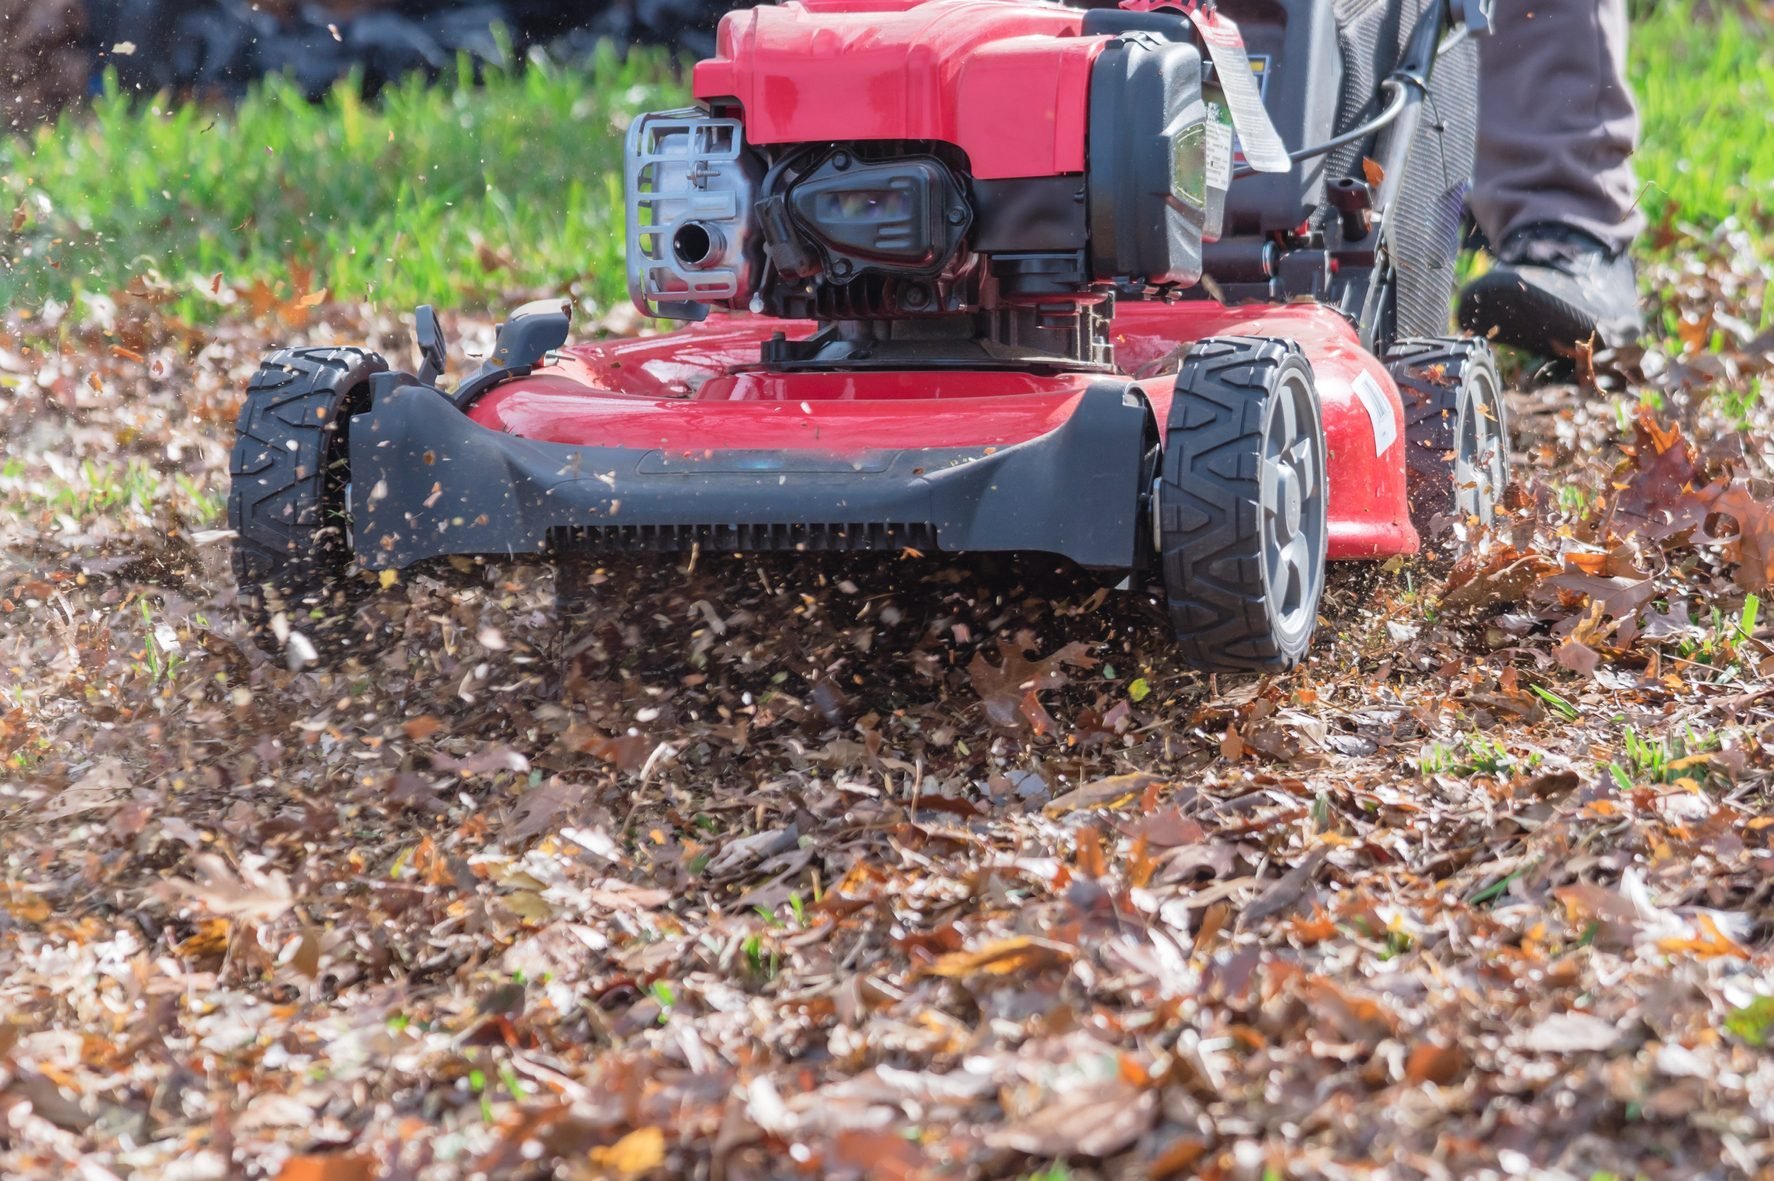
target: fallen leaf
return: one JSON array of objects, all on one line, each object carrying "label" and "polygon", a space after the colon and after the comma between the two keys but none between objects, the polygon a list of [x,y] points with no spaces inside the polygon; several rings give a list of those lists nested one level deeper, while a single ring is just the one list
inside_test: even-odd
[{"label": "fallen leaf", "polygon": [[612,1171],[622,1178],[636,1178],[661,1167],[665,1161],[665,1135],[662,1129],[655,1127],[643,1127],[630,1132],[612,1145],[592,1149],[590,1154],[592,1165]]},{"label": "fallen leaf", "polygon": [[980,974],[999,976],[1034,971],[1070,961],[1075,953],[1071,949],[1059,944],[1025,935],[1019,935],[991,942],[977,949],[955,952],[941,956],[923,970],[926,975],[960,979]]},{"label": "fallen leaf", "polygon": [[570,750],[592,755],[626,772],[639,772],[656,744],[642,736],[625,734],[612,737],[594,727],[575,723],[558,739],[559,744]]},{"label": "fallen leaf", "polygon": [[1405,1071],[1407,1079],[1414,1083],[1428,1082],[1443,1086],[1451,1085],[1461,1077],[1466,1068],[1465,1055],[1458,1046],[1447,1045],[1426,1041],[1417,1044],[1407,1057]]},{"label": "fallen leaf", "polygon": [[402,729],[408,738],[415,740],[422,740],[436,733],[443,728],[443,723],[439,719],[427,714],[411,718],[402,724]]},{"label": "fallen leaf", "polygon": [[224,954],[230,941],[232,925],[227,918],[212,918],[202,921],[195,932],[175,945],[174,950],[177,955],[186,958],[218,957]]},{"label": "fallen leaf", "polygon": [[216,915],[262,921],[277,917],[286,912],[292,904],[292,894],[289,882],[280,869],[264,873],[244,865],[239,876],[219,854],[197,854],[193,860],[202,875],[200,882],[174,878],[170,884],[174,892],[198,900]]},{"label": "fallen leaf", "polygon": [[302,1155],[289,1157],[276,1175],[276,1181],[371,1181],[375,1174],[374,1160],[370,1156],[358,1153],[336,1153],[320,1155]]},{"label": "fallen leaf", "polygon": [[98,760],[90,770],[75,783],[45,802],[40,813],[45,821],[63,820],[89,812],[119,807],[129,799],[131,782],[124,764],[119,759],[107,757]]},{"label": "fallen leaf", "polygon": [[1614,1025],[1590,1014],[1579,1012],[1566,1012],[1545,1017],[1521,1037],[1522,1048],[1543,1053],[1579,1053],[1607,1050],[1619,1041],[1619,1033]]},{"label": "fallen leaf", "polygon": [[1146,772],[1133,772],[1096,780],[1050,801],[1043,809],[1048,816],[1057,816],[1082,809],[1115,808],[1136,800],[1149,787],[1166,782],[1162,776]]},{"label": "fallen leaf", "polygon": [[1613,513],[1626,517],[1633,528],[1646,528],[1654,538],[1663,538],[1702,523],[1706,509],[1693,493],[1706,482],[1695,451],[1676,426],[1664,427],[1658,423],[1649,407],[1641,406],[1634,424],[1635,439],[1630,466],[1614,500]]},{"label": "fallen leaf", "polygon": [[1594,676],[1601,660],[1600,653],[1571,637],[1554,649],[1554,659],[1563,667],[1586,676]]},{"label": "fallen leaf", "polygon": [[853,1171],[856,1175],[884,1181],[909,1181],[924,1176],[929,1165],[928,1157],[917,1145],[898,1132],[845,1129],[836,1135],[830,1157],[831,1163]]},{"label": "fallen leaf", "polygon": [[1240,913],[1239,922],[1243,928],[1275,914],[1291,909],[1304,895],[1318,869],[1330,851],[1324,844],[1315,848],[1296,866],[1276,881]]},{"label": "fallen leaf", "polygon": [[1105,1157],[1122,1150],[1150,1128],[1157,1110],[1157,1097],[1151,1090],[1137,1089],[1118,1077],[1078,1086],[1008,1127],[988,1133],[987,1143],[1040,1157],[1084,1156]]}]

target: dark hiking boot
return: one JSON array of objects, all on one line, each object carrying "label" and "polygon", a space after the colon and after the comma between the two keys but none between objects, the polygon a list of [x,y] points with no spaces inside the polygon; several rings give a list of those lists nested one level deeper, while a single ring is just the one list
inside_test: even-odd
[{"label": "dark hiking boot", "polygon": [[1635,340],[1643,328],[1634,269],[1625,252],[1611,252],[1604,243],[1581,229],[1557,223],[1535,223],[1512,232],[1495,252],[1496,261],[1491,270],[1464,287],[1458,305],[1459,324],[1469,332],[1546,357],[1571,357],[1579,345],[1592,341],[1596,350],[1619,347]]}]

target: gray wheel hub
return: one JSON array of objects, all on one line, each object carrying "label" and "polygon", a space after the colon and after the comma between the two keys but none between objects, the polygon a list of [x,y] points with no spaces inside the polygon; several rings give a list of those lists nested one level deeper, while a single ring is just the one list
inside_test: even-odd
[{"label": "gray wheel hub", "polygon": [[1455,502],[1462,519],[1476,518],[1488,527],[1494,521],[1497,506],[1508,481],[1508,449],[1503,405],[1500,392],[1488,368],[1475,369],[1463,392],[1455,452]]},{"label": "gray wheel hub", "polygon": [[1289,375],[1281,386],[1265,427],[1260,486],[1263,540],[1262,553],[1264,582],[1275,608],[1278,629],[1291,637],[1312,628],[1317,602],[1316,584],[1321,575],[1324,546],[1323,514],[1307,509],[1324,491],[1320,474],[1323,462],[1318,439],[1302,425],[1313,421],[1310,402],[1314,395],[1307,382],[1297,375]]}]

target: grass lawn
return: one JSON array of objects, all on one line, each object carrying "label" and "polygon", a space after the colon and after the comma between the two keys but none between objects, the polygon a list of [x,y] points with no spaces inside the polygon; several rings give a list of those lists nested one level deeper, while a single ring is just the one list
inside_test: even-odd
[{"label": "grass lawn", "polygon": [[[113,93],[28,140],[0,141],[0,212],[14,210],[11,236],[0,222],[0,307],[164,283],[180,315],[206,321],[259,281],[293,297],[324,288],[335,302],[365,301],[395,312],[426,301],[470,311],[522,292],[570,290],[606,310],[623,298],[620,173],[621,133],[634,112],[683,102],[684,93],[658,54],[641,53],[623,62],[606,55],[588,72],[543,66],[489,77],[483,87],[406,85],[368,107],[345,85],[320,107],[274,79],[234,109],[172,105]],[[1655,223],[1667,211],[1704,230],[1732,216],[1757,231],[1765,253],[1774,194],[1774,142],[1759,114],[1774,108],[1774,41],[1767,16],[1727,6],[1701,20],[1697,0],[1647,6],[1634,29],[1633,72],[1644,115],[1644,146],[1638,158],[1646,209]]]},{"label": "grass lawn", "polygon": [[11,265],[0,273],[0,307],[164,283],[180,315],[210,321],[257,280],[293,297],[324,288],[332,300],[407,309],[422,301],[452,307],[534,289],[571,290],[605,308],[623,296],[621,158],[623,132],[632,113],[682,101],[661,56],[645,52],[624,62],[605,54],[587,71],[540,67],[429,88],[416,79],[365,105],[347,83],[317,106],[281,80],[269,80],[235,108],[174,105],[112,93],[27,140],[0,143],[0,204],[23,223],[0,247]]}]

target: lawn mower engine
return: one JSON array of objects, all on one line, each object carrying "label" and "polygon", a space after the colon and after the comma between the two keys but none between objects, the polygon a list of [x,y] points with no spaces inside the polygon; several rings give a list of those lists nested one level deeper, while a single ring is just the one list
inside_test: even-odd
[{"label": "lawn mower engine", "polygon": [[1233,166],[1234,116],[1187,19],[1111,9],[1080,12],[1053,5],[967,0],[935,6],[815,3],[736,12],[723,23],[716,57],[695,68],[699,107],[642,115],[628,131],[628,274],[633,299],[647,314],[700,321],[712,307],[822,324],[811,338],[770,340],[761,355],[768,368],[1043,367],[1105,371],[1113,367],[1108,330],[1115,293],[1157,296],[1194,286],[1203,274],[1203,244],[1219,237]]},{"label": "lawn mower engine", "polygon": [[631,294],[646,315],[700,322],[660,336],[567,345],[570,308],[558,299],[518,308],[479,367],[445,390],[446,346],[436,315],[420,308],[418,371],[403,374],[362,348],[289,349],[266,360],[242,406],[230,503],[242,600],[270,636],[318,632],[350,608],[351,571],[392,571],[432,559],[530,554],[605,563],[636,552],[1044,553],[1162,598],[1184,657],[1204,669],[1281,670],[1306,654],[1329,560],[1386,558],[1483,531],[1507,478],[1507,437],[1498,374],[1484,342],[1445,337],[1459,207],[1474,148],[1471,34],[1485,25],[1483,0],[1228,0],[1219,8],[1154,0],[1085,9],[1038,0],[792,0],[726,15],[715,55],[694,68],[693,107],[638,116],[627,132],[627,237]]}]

